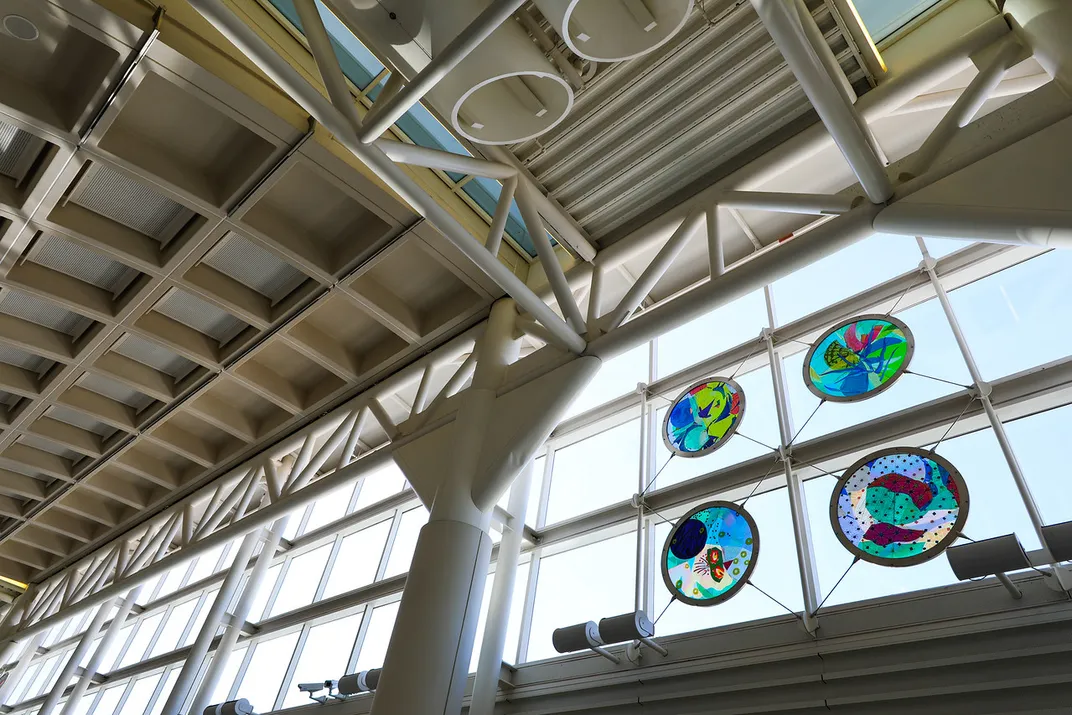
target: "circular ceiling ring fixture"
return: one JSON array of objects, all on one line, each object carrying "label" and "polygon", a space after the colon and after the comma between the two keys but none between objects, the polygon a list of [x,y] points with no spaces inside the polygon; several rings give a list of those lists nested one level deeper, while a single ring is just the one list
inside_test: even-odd
[{"label": "circular ceiling ring fixture", "polygon": [[32,21],[18,14],[9,14],[2,18],[2,25],[5,32],[10,36],[15,39],[28,42],[37,40],[40,36],[40,32],[38,28]]},{"label": "circular ceiling ring fixture", "polygon": [[669,41],[684,25],[692,12],[693,0],[621,0],[614,2],[607,0],[534,0],[536,6],[574,53],[581,57],[599,62],[617,62],[636,58],[654,50]]}]

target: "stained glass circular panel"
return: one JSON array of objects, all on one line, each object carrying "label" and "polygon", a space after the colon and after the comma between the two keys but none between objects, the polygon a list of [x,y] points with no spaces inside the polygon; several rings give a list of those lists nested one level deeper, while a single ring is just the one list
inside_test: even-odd
[{"label": "stained glass circular panel", "polygon": [[824,400],[848,402],[869,398],[890,387],[907,368],[913,352],[914,342],[912,334],[907,325],[891,316],[868,315],[855,318],[831,330],[815,343],[807,353],[803,366],[805,384],[812,393]]},{"label": "stained glass circular panel", "polygon": [[668,537],[663,550],[663,579],[674,598],[693,605],[712,606],[733,596],[744,586],[755,567],[759,551],[759,534],[754,520],[744,509],[730,502],[717,501],[704,504],[683,516],[674,527]]},{"label": "stained glass circular panel", "polygon": [[711,378],[693,385],[680,395],[667,411],[664,423],[663,436],[666,447],[676,454],[687,457],[701,457],[721,447],[737,430],[744,415],[745,403],[744,394],[737,382],[727,378]]},{"label": "stained glass circular panel", "polygon": [[937,556],[959,535],[968,515],[968,492],[962,477],[951,463],[934,453],[914,448],[899,447],[872,453],[849,468],[839,480],[831,498],[830,513],[833,531],[850,552],[864,560],[881,565],[906,566],[921,563]]}]

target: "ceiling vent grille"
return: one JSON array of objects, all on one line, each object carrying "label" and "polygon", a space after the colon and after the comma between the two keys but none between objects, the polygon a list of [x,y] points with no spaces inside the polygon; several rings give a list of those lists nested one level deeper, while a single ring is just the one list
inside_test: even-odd
[{"label": "ceiling vent grille", "polygon": [[79,381],[79,385],[103,396],[129,406],[139,412],[154,402],[153,398],[114,380],[94,373],[86,373]]},{"label": "ceiling vent grille", "polygon": [[243,284],[270,299],[273,305],[285,298],[306,280],[306,275],[296,268],[267,250],[237,234],[230,233],[202,260],[205,264]]},{"label": "ceiling vent grille", "polygon": [[41,234],[29,258],[33,262],[73,277],[79,280],[110,292],[115,296],[120,295],[138,276],[139,272],[135,269],[82,246],[77,243],[53,234]]},{"label": "ceiling vent grille", "polygon": [[13,179],[18,183],[22,182],[32,167],[35,160],[45,145],[45,141],[31,134],[11,125],[0,122],[0,174]]},{"label": "ceiling vent grille", "polygon": [[94,322],[90,319],[55,305],[43,299],[12,289],[2,289],[0,293],[0,311],[68,335],[73,339],[78,339]]},{"label": "ceiling vent grille", "polygon": [[132,334],[128,334],[112,348],[114,352],[141,363],[170,376],[177,381],[182,379],[196,367],[195,363],[159,345]]},{"label": "ceiling vent grille", "polygon": [[63,458],[69,461],[73,464],[81,460],[83,455],[73,450],[54,443],[50,440],[45,439],[36,435],[29,434],[25,434],[19,437],[18,442],[34,448]]},{"label": "ceiling vent grille", "polygon": [[18,348],[4,344],[0,344],[0,363],[4,363],[18,367],[42,375],[48,371],[55,363],[49,359],[29,353]]},{"label": "ceiling vent grille", "polygon": [[155,310],[168,317],[216,340],[221,346],[227,344],[245,328],[246,324],[231,314],[181,289],[173,289],[154,306]]},{"label": "ceiling vent grille", "polygon": [[169,242],[195,215],[192,211],[158,192],[146,184],[103,165],[94,163],[90,165],[70,193],[70,201],[128,227],[165,244]]}]

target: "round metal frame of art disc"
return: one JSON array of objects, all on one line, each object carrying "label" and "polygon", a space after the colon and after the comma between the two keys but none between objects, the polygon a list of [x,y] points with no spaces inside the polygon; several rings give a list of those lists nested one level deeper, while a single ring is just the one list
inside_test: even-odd
[{"label": "round metal frame of art disc", "polygon": [[[803,379],[810,392],[823,400],[835,402],[855,402],[876,396],[893,385],[907,369],[914,352],[914,337],[907,324],[892,316],[872,314],[855,317],[838,325],[824,333],[809,349],[803,361]],[[849,390],[845,395],[826,391],[816,384],[811,372],[813,360],[818,357],[829,369],[826,374],[837,372],[844,374],[841,385],[850,380],[854,383],[862,383],[866,389]],[[883,351],[889,346],[880,343],[894,336],[896,343],[905,345],[905,352],[896,368],[884,375],[879,374],[880,383],[872,385],[876,372],[871,369],[876,361],[871,355],[876,345]],[[861,338],[854,329],[850,333],[845,329],[868,321],[887,324],[892,330],[891,334],[882,336],[883,327],[875,325]],[[848,333],[831,342],[832,337],[840,335],[844,331]]]},{"label": "round metal frame of art disc", "polygon": [[[966,484],[958,470],[946,459],[930,451],[911,447],[896,447],[873,452],[850,466],[838,481],[833,491],[830,504],[831,526],[836,536],[849,552],[861,559],[878,565],[900,567],[916,565],[937,557],[959,536],[968,517],[969,496]],[[880,509],[888,519],[880,521],[873,513]]]},{"label": "round metal frame of art disc", "polygon": [[[664,443],[671,452],[682,457],[694,458],[704,456],[720,448],[735,434],[744,418],[746,405],[744,392],[738,383],[731,378],[711,377],[692,384],[677,397],[667,410],[663,421],[662,434]],[[719,419],[708,422],[703,415],[697,417],[696,410],[709,411],[714,403],[698,406],[696,399],[703,389],[716,384],[727,388],[723,392]],[[698,449],[690,449],[680,446],[686,437],[695,436],[699,431],[707,436],[705,445]],[[681,437],[675,440],[671,436],[671,418],[681,418],[684,414],[684,419],[675,430]],[[714,424],[719,434],[712,434],[711,429]]]},{"label": "round metal frame of art disc", "polygon": [[[748,581],[757,564],[760,544],[757,525],[749,513],[739,505],[725,501],[712,501],[699,506],[682,516],[674,526],[667,538],[663,548],[660,568],[665,585],[675,599],[691,605],[708,607],[726,601],[740,591]],[[716,535],[709,534],[708,523],[721,525],[726,514],[716,520],[695,519],[705,511],[724,512],[731,514],[734,520],[732,528],[741,532],[733,533],[722,530]],[[733,580],[724,590],[704,597],[704,590],[714,591],[727,575]],[[718,568],[723,570],[723,576],[715,580]],[[691,579],[691,587],[685,584],[685,576]],[[672,556],[675,562],[673,568],[668,563]],[[682,588],[692,592],[693,596],[682,592]],[[693,554],[687,558],[680,557],[686,554]],[[733,548],[732,555],[726,552]]]}]

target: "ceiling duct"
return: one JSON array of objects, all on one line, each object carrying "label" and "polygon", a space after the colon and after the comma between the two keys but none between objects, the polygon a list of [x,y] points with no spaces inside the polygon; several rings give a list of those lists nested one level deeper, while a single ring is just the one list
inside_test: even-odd
[{"label": "ceiling duct", "polygon": [[631,59],[648,53],[671,39],[689,18],[693,0],[533,0],[536,6],[574,53],[582,57],[601,62],[613,62]]},{"label": "ceiling duct", "polygon": [[[511,18],[498,28],[439,82],[429,95],[430,101],[451,123],[457,131],[474,142],[484,144],[511,144],[534,138],[553,127],[566,116],[573,104],[573,91],[516,20]],[[485,9],[487,3],[480,0],[455,0],[451,2],[430,2],[425,7],[429,24],[433,57],[437,55]]]}]

